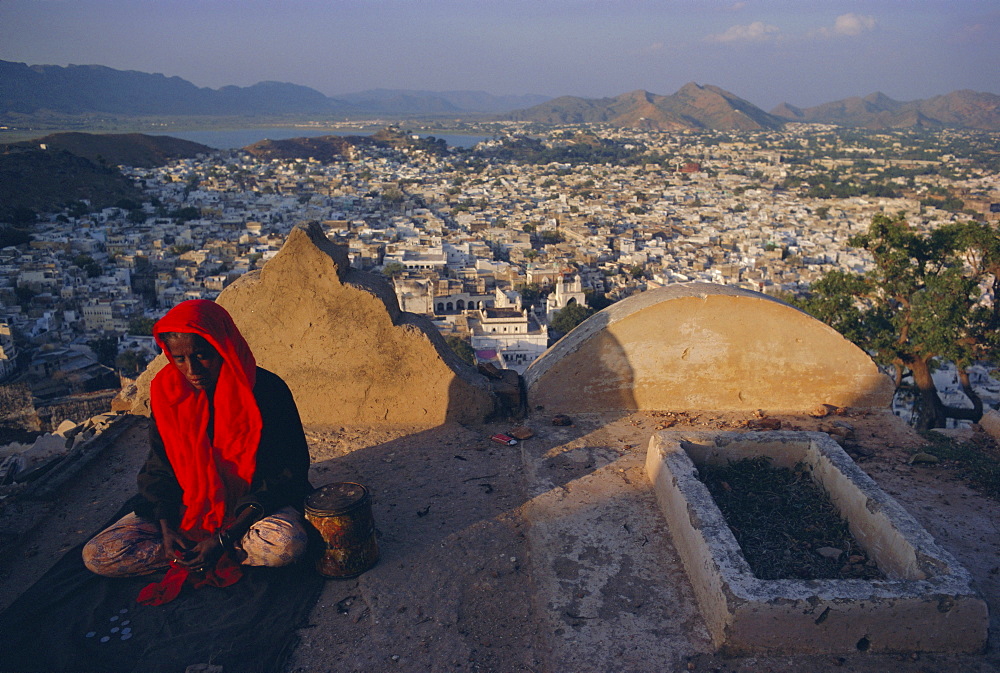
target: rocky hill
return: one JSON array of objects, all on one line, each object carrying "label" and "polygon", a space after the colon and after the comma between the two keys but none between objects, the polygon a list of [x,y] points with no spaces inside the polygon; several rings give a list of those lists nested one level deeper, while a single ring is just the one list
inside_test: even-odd
[{"label": "rocky hill", "polygon": [[803,109],[784,103],[771,111],[772,115],[788,121],[815,122],[876,129],[903,128],[962,128],[995,131],[1000,130],[1000,96],[968,90],[960,90],[932,98],[905,102],[897,101],[878,91],[862,98],[853,97]]},{"label": "rocky hill", "polygon": [[139,134],[110,134],[60,133],[25,142],[0,145],[0,223],[22,220],[32,212],[49,211],[86,198],[96,208],[111,206],[123,200],[142,202],[142,192],[117,169],[119,165],[149,167],[162,165],[172,160],[215,151],[209,147],[177,138]]},{"label": "rocky hill", "polygon": [[350,149],[356,139],[342,136],[327,135],[329,136],[302,137],[278,140],[265,139],[248,146],[242,149],[262,161],[300,159],[314,158],[320,161],[327,162],[336,161],[349,155]]},{"label": "rocky hill", "polygon": [[96,209],[111,206],[124,199],[142,202],[142,192],[116,168],[99,164],[61,149],[48,150],[8,146],[0,149],[0,224],[22,220],[26,211],[44,212],[87,198]]},{"label": "rocky hill", "polygon": [[447,151],[447,145],[444,140],[431,137],[418,138],[403,132],[397,127],[386,127],[369,136],[338,136],[334,135],[311,137],[301,137],[278,140],[265,139],[242,149],[259,159],[265,161],[276,159],[282,160],[311,158],[325,162],[337,161],[351,156],[351,147],[364,145],[398,149],[421,150],[434,154],[440,154]]},{"label": "rocky hill", "polygon": [[14,143],[9,147],[39,148],[43,145],[50,150],[63,150],[96,163],[112,166],[123,165],[142,167],[151,167],[163,165],[174,159],[193,157],[201,153],[210,153],[216,151],[209,147],[193,142],[167,136],[157,136],[133,133],[129,134],[97,134],[71,132],[53,134],[29,141]]},{"label": "rocky hill", "polygon": [[566,96],[511,114],[507,118],[517,121],[531,121],[556,124],[577,123],[605,123],[617,126],[669,131],[707,129],[744,131],[781,128],[783,121],[733,94],[718,87],[688,83],[674,94],[665,96],[639,90],[617,96],[613,98],[589,99]]}]

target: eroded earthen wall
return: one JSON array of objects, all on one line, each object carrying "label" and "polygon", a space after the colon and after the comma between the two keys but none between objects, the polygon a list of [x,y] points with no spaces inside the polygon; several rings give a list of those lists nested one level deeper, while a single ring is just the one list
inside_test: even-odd
[{"label": "eroded earthen wall", "polygon": [[[251,346],[259,365],[281,376],[291,388],[304,423],[312,425],[397,426],[433,427],[447,421],[480,422],[493,412],[494,398],[485,379],[457,359],[430,322],[421,316],[400,312],[392,288],[384,278],[350,269],[345,250],[326,239],[317,224],[295,227],[280,252],[259,272],[247,274],[224,290],[217,299],[230,313]],[[148,387],[153,373],[166,362],[160,356],[140,378],[130,404],[134,412],[148,414]]]}]

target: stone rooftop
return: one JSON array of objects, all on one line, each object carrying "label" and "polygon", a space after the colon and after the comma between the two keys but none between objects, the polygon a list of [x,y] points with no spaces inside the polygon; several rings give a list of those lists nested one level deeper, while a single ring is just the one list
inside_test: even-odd
[{"label": "stone rooftop", "polygon": [[[452,423],[410,432],[347,428],[308,428],[315,485],[350,479],[370,487],[382,559],[375,568],[353,580],[328,580],[286,671],[465,671],[583,673],[671,671],[871,672],[1000,671],[1000,653],[994,640],[984,654],[956,655],[920,653],[722,657],[714,652],[710,635],[643,468],[648,440],[659,429],[744,429],[759,421],[754,414],[650,411],[627,414],[577,414],[571,426],[553,426],[549,409],[523,419],[536,435],[511,448],[489,441],[490,433],[510,429],[507,423],[464,425]],[[939,466],[910,465],[908,459],[922,440],[896,418],[886,412],[853,412],[839,419],[854,428],[854,457],[885,491],[894,496],[969,572],[991,608],[993,634],[1000,614],[999,535],[1000,505],[973,492],[951,472]],[[20,540],[8,546],[0,567],[0,606],[6,606],[70,547],[85,540],[133,492],[135,475],[146,453],[144,419],[140,419],[51,500],[24,500],[4,511],[4,526]],[[830,430],[830,419],[771,415],[785,429]]]}]

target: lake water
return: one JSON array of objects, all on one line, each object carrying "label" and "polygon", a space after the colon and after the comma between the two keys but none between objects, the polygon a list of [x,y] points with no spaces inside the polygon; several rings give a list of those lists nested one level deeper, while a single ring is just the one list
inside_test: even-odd
[{"label": "lake water", "polygon": [[[181,131],[152,134],[153,135],[166,135],[206,145],[213,148],[225,150],[241,148],[265,139],[278,140],[300,137],[312,137],[328,135],[370,135],[362,131],[276,127],[223,130]],[[445,140],[449,147],[458,147],[469,148],[479,142],[489,139],[489,136],[446,134],[432,134],[418,133],[423,137],[432,136]]]}]

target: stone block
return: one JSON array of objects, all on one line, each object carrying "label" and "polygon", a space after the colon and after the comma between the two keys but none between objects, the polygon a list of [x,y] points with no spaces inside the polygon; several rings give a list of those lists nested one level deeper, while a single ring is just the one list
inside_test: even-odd
[{"label": "stone block", "polygon": [[998,443],[1000,443],[1000,412],[993,409],[987,409],[983,415],[979,422],[980,427]]},{"label": "stone block", "polygon": [[[766,654],[876,652],[979,652],[986,646],[988,627],[987,603],[972,589],[970,574],[895,501],[877,486],[828,435],[812,432],[663,432],[655,433],[648,446],[646,469],[716,647],[729,654]],[[848,523],[852,533],[887,577],[883,580],[762,580],[754,576],[738,544],[705,485],[697,478],[697,465],[763,455],[770,457],[776,467],[790,467],[802,461]]]}]

